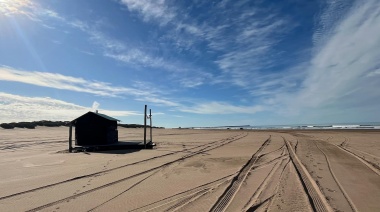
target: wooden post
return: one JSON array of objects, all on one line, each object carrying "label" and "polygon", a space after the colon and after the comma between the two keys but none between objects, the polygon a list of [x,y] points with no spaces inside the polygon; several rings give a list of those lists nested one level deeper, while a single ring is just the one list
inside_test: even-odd
[{"label": "wooden post", "polygon": [[150,113],[149,117],[150,121],[150,142],[152,142],[152,117],[151,110],[150,108]]},{"label": "wooden post", "polygon": [[72,123],[70,123],[69,130],[69,151],[71,154],[72,150]]},{"label": "wooden post", "polygon": [[146,125],[147,111],[147,105],[145,105],[144,116],[144,147],[146,150]]}]

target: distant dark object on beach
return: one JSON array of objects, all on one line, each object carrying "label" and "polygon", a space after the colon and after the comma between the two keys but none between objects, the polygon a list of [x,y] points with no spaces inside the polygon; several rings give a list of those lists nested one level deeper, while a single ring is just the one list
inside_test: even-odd
[{"label": "distant dark object on beach", "polygon": [[0,124],[0,128],[1,127],[5,129],[22,128],[31,129],[35,129],[36,126],[56,127],[64,126],[68,126],[69,122],[67,121],[53,121],[41,120],[43,121],[25,122],[20,122],[4,123]]}]

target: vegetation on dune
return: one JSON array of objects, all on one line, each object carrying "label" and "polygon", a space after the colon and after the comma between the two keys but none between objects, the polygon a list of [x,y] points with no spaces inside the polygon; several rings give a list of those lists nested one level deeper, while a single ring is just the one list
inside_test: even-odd
[{"label": "vegetation on dune", "polygon": [[35,127],[39,126],[54,127],[67,126],[69,125],[69,121],[54,121],[40,120],[42,121],[24,122],[20,122],[4,123],[0,124],[0,128],[1,127],[5,129],[22,128],[32,129],[35,129]]}]

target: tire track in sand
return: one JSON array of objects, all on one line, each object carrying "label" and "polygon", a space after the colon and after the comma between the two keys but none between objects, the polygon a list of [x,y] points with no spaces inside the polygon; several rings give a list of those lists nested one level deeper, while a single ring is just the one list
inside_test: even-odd
[{"label": "tire track in sand", "polygon": [[246,163],[239,172],[239,174],[235,177],[222,195],[214,205],[211,209],[211,211],[224,211],[228,206],[240,188],[243,182],[254,165],[258,159],[261,153],[270,142],[271,140],[271,134],[270,136],[262,145],[252,156],[250,160]]},{"label": "tire track in sand", "polygon": [[[226,145],[233,142],[241,139],[247,136],[249,134],[247,133],[246,133],[241,136],[238,137],[234,136],[234,138],[230,139],[224,139],[224,141],[220,143],[218,143],[214,145],[209,145],[202,149],[196,151],[177,159],[167,162],[163,164],[146,170],[127,177],[122,178],[118,180],[113,181],[86,191],[72,195],[40,206],[26,211],[29,211],[27,212],[38,211],[44,209],[63,202],[74,199],[81,196],[86,195],[104,188],[109,188],[107,187],[112,186],[125,181],[148,173],[154,171],[159,170],[170,165],[184,160],[203,153],[207,152]],[[18,195],[14,195],[12,196],[16,196]],[[9,198],[9,195],[8,197],[5,198]]]},{"label": "tire track in sand", "polygon": [[[269,181],[272,180],[274,174],[282,165],[283,167],[280,176],[281,177],[284,170],[289,162],[288,160],[285,164],[284,166],[283,162],[287,159],[285,158],[282,159],[282,160],[276,163],[268,174],[258,188],[254,193],[247,203],[244,205],[243,210],[246,211],[252,210],[259,207],[261,205],[265,202],[270,202],[270,199],[267,199],[263,201],[258,202],[260,198],[260,196],[266,187]],[[278,185],[277,183],[275,190],[277,190]],[[273,193],[272,198],[274,195]]]},{"label": "tire track in sand", "polygon": [[345,198],[353,211],[358,211],[358,210],[351,199],[348,195],[347,193],[336,177],[334,173],[330,162],[327,155],[325,153],[317,144],[314,140],[313,141],[317,148],[321,151],[324,156],[328,166],[329,171],[331,174],[334,180],[338,186],[340,190],[341,190]]},{"label": "tire track in sand", "polygon": [[359,155],[353,152],[349,149],[341,146],[339,145],[334,145],[337,147],[341,150],[347,153],[356,158],[366,166],[378,175],[380,176],[380,167],[372,162],[367,160]]},{"label": "tire track in sand", "polygon": [[193,196],[207,190],[211,190],[216,188],[223,184],[224,183],[230,181],[238,172],[231,174],[218,179],[212,181],[193,188],[180,192],[165,198],[134,209],[129,211],[151,211],[163,206],[185,198],[188,198],[189,196]]},{"label": "tire track in sand", "polygon": [[[247,136],[247,134],[239,134],[237,135],[231,136],[224,139],[219,140],[189,148],[178,151],[172,152],[165,154],[138,161],[136,162],[130,163],[113,168],[100,171],[85,175],[83,175],[75,177],[62,181],[46,185],[31,189],[19,192],[1,197],[0,196],[0,201],[6,199],[33,192],[49,188],[55,186],[67,183],[69,183],[86,178],[98,176],[98,175],[110,172],[130,166],[139,164],[150,161],[155,159],[162,158],[167,156],[174,155],[180,153],[187,152],[190,150],[192,150],[203,147],[206,147],[200,150],[194,152],[196,153],[210,147],[215,144],[216,144],[217,146],[218,142],[222,143],[226,141],[235,141]],[[189,153],[192,154],[194,153]]]},{"label": "tire track in sand", "polygon": [[329,204],[327,202],[325,197],[319,189],[317,185],[299,159],[295,153],[290,143],[283,137],[284,140],[287,146],[290,156],[291,159],[296,169],[298,175],[307,194],[309,198],[309,201],[314,211],[321,212],[333,212],[333,210]]}]

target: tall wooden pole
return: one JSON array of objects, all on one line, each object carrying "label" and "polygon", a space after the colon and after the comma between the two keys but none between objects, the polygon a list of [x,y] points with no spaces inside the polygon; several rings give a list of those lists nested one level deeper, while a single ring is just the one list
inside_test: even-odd
[{"label": "tall wooden pole", "polygon": [[71,154],[72,150],[72,123],[70,123],[69,130],[69,151]]},{"label": "tall wooden pole", "polygon": [[152,142],[152,117],[151,110],[150,108],[150,113],[149,117],[150,121],[150,142]]},{"label": "tall wooden pole", "polygon": [[147,105],[145,105],[144,116],[144,147],[146,150],[146,125],[147,111]]}]

